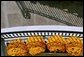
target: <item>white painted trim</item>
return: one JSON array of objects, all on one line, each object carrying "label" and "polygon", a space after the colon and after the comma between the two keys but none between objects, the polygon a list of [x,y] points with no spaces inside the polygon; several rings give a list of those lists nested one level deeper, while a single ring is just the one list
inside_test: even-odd
[{"label": "white painted trim", "polygon": [[69,26],[64,26],[52,25],[41,25],[39,26],[26,26],[14,27],[1,29],[1,33],[7,32],[11,32],[22,31],[32,31],[41,30],[39,31],[44,30],[50,30],[63,31],[72,31],[83,32],[83,27],[79,27]]}]

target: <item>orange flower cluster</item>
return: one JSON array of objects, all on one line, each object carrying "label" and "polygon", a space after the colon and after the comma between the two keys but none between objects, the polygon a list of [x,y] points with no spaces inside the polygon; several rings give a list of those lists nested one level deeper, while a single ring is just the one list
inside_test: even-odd
[{"label": "orange flower cluster", "polygon": [[74,56],[80,56],[83,50],[83,44],[81,40],[77,37],[71,36],[73,37],[65,38],[61,37],[63,36],[56,35],[52,35],[54,36],[49,36],[46,42],[45,41],[44,37],[42,36],[34,36],[28,37],[26,41],[21,40],[23,39],[18,39],[10,41],[10,42],[7,46],[7,52],[8,56],[25,56],[32,55],[32,56],[45,52],[46,48],[47,49],[51,52],[57,52],[55,53],[60,52],[64,53],[65,52],[69,54],[67,55]]}]

